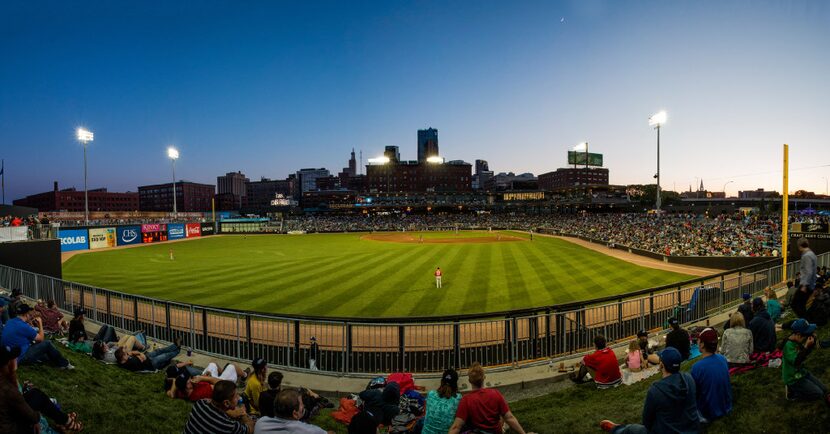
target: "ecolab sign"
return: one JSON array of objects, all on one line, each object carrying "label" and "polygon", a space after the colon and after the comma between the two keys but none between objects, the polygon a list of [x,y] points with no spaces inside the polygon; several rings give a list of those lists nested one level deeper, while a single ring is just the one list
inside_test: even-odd
[{"label": "ecolab sign", "polygon": [[141,226],[124,226],[117,228],[117,235],[116,240],[118,246],[135,244],[139,244],[142,242],[141,231]]},{"label": "ecolab sign", "polygon": [[186,226],[186,235],[188,238],[195,237],[200,237],[201,235],[201,225],[198,223],[188,223]]},{"label": "ecolab sign", "polygon": [[85,229],[77,229],[73,230],[58,230],[58,236],[61,241],[61,252],[80,250],[85,250],[89,248],[88,235],[88,231]]}]

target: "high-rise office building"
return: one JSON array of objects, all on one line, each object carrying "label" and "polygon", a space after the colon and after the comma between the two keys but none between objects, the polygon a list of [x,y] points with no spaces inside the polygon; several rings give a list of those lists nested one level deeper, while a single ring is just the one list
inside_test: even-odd
[{"label": "high-rise office building", "polygon": [[487,161],[478,159],[476,160],[475,161],[475,174],[479,174],[484,171],[488,171],[489,170],[489,166]]},{"label": "high-rise office building", "polygon": [[384,155],[385,157],[389,158],[391,163],[396,163],[400,161],[400,157],[399,146],[385,146]]},{"label": "high-rise office building", "polygon": [[418,130],[418,148],[417,159],[419,163],[425,163],[428,158],[434,156],[439,156],[438,137],[438,130],[433,128],[429,128],[424,130]]},{"label": "high-rise office building", "polygon": [[329,177],[330,173],[327,169],[323,168],[316,169],[312,168],[305,168],[296,172],[296,176],[299,187],[299,194],[309,191],[313,191],[317,189],[317,183],[316,185],[317,178],[322,178]]}]

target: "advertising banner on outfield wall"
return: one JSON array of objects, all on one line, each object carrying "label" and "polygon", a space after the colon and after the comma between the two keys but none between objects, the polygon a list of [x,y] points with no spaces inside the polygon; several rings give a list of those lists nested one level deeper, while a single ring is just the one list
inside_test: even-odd
[{"label": "advertising banner on outfield wall", "polygon": [[185,238],[186,234],[185,233],[185,224],[167,224],[168,232],[168,240],[172,240]]},{"label": "advertising banner on outfield wall", "polygon": [[111,247],[116,247],[116,239],[115,228],[95,228],[93,229],[89,229],[89,249],[97,249]]},{"label": "advertising banner on outfield wall", "polygon": [[186,235],[188,238],[201,236],[201,224],[197,223],[189,223],[187,224],[186,225]]},{"label": "advertising banner on outfield wall", "polygon": [[166,229],[167,224],[145,224],[141,225],[141,233],[162,232],[166,232],[167,228]]},{"label": "advertising banner on outfield wall", "polygon": [[140,244],[142,242],[141,231],[141,226],[123,226],[117,228],[117,246],[136,244]]},{"label": "advertising banner on outfield wall", "polygon": [[211,223],[201,223],[201,235],[203,236],[214,235],[215,233],[215,227],[213,222],[209,222]]},{"label": "advertising banner on outfield wall", "polygon": [[89,248],[88,237],[88,231],[85,229],[59,230],[58,233],[61,243],[61,252],[80,250],[85,250]]}]

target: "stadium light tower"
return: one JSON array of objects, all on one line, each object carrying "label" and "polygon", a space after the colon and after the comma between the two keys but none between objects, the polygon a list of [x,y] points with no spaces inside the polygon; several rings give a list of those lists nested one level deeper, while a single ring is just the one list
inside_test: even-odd
[{"label": "stadium light tower", "polygon": [[87,143],[94,140],[94,133],[83,128],[77,128],[76,135],[77,140],[83,144],[84,156],[84,171],[85,215],[84,213],[85,221],[85,225],[89,225],[88,191],[87,182]]},{"label": "stadium light tower", "polygon": [[179,153],[177,149],[171,146],[167,150],[168,157],[171,159],[172,166],[173,182],[172,186],[173,200],[173,211],[174,219],[177,218],[176,188],[175,184],[176,180],[175,173],[175,162],[179,157]]},{"label": "stadium light tower", "polygon": [[655,209],[660,211],[661,205],[661,197],[660,174],[660,132],[661,126],[667,121],[667,115],[665,111],[661,111],[656,113],[649,118],[649,125],[654,127],[657,131],[657,172],[655,176],[656,180],[656,196]]}]

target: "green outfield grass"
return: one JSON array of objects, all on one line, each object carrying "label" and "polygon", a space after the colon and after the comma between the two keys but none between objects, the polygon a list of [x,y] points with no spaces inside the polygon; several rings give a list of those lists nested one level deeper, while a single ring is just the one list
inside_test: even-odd
[{"label": "green outfield grass", "polygon": [[[559,239],[537,236],[530,242],[525,234],[505,232],[500,236],[523,237],[521,241],[477,243],[413,243],[367,240],[360,234],[336,234],[223,236],[81,254],[70,258],[63,266],[64,279],[115,290],[190,303],[274,313],[361,317],[420,316],[491,312],[561,303],[623,293],[689,279],[687,275],[640,267]],[[426,241],[436,238],[467,239],[500,235],[483,232],[423,233]],[[433,271],[439,265],[444,273],[442,289],[435,289]],[[169,249],[174,251],[175,260],[169,260]],[[421,233],[408,233],[417,240]]]}]

